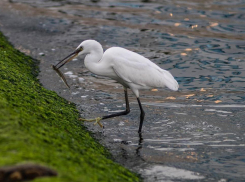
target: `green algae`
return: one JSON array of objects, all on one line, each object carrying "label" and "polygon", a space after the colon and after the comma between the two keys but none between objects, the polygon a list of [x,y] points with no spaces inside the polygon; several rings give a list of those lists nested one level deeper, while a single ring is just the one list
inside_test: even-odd
[{"label": "green algae", "polygon": [[43,182],[52,181],[65,181],[69,182],[76,181],[82,182],[97,181],[139,181],[139,178],[133,173],[111,160],[108,151],[91,137],[90,133],[84,128],[78,120],[79,114],[74,104],[70,104],[65,100],[52,91],[47,90],[41,86],[36,77],[38,73],[37,62],[30,57],[14,49],[7,41],[4,36],[0,32],[0,166],[9,166],[21,163],[35,163],[51,167],[58,172],[58,176],[50,178],[38,178],[34,180]]}]

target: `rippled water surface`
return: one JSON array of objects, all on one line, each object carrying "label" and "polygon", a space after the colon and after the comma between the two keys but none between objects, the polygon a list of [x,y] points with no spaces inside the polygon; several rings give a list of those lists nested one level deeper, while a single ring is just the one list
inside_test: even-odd
[{"label": "rippled water surface", "polygon": [[77,104],[82,116],[92,118],[123,110],[125,107],[122,87],[115,82],[91,73],[84,67],[82,58],[74,60],[62,70],[72,87],[69,91],[49,66],[71,52],[82,41],[86,39],[95,39],[101,43],[105,49],[114,46],[120,46],[136,52],[148,58],[161,67],[168,70],[174,75],[180,86],[179,92],[172,92],[166,89],[151,91],[141,91],[141,98],[146,114],[142,135],[138,136],[139,110],[135,97],[130,93],[131,114],[103,121],[104,129],[94,126],[90,123],[84,123],[104,145],[108,147],[117,161],[132,170],[138,173],[147,181],[245,181],[245,131],[244,126],[245,108],[245,0],[208,0],[204,1],[192,0],[158,0],[126,1],[100,0],[88,1],[72,0],[54,1],[14,0],[10,1],[4,0],[0,3],[0,29],[18,49],[40,60],[40,80],[45,87],[55,91],[63,97]]}]

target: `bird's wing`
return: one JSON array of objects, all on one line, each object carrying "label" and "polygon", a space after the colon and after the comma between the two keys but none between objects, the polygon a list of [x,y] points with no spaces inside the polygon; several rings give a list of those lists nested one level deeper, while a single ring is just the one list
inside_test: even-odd
[{"label": "bird's wing", "polygon": [[152,65],[145,63],[135,62],[122,58],[119,57],[114,61],[112,66],[115,72],[120,78],[129,83],[131,83],[142,86],[148,88],[156,88],[165,87],[165,86],[172,90],[178,90],[178,86],[179,87],[177,82],[171,74],[171,73],[167,71],[162,69],[156,65],[158,67],[152,67]]},{"label": "bird's wing", "polygon": [[141,55],[132,51],[128,50],[124,48],[118,47],[112,47],[108,49],[107,49],[104,54],[105,57],[110,57],[111,59],[118,58],[122,58],[130,61],[131,62],[145,63],[151,65],[152,67],[159,68],[159,67],[148,59]]}]

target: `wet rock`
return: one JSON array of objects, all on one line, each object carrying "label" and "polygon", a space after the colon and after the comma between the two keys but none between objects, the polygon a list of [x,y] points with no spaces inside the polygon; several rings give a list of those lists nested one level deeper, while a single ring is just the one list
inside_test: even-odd
[{"label": "wet rock", "polygon": [[0,182],[16,182],[32,180],[39,177],[50,176],[57,176],[57,172],[47,167],[38,165],[36,164],[21,164],[21,165],[6,167],[4,167],[0,168]]}]

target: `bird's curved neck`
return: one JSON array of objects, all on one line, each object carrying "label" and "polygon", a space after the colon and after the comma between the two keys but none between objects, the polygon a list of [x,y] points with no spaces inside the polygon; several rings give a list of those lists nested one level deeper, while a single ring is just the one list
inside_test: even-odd
[{"label": "bird's curved neck", "polygon": [[101,70],[99,62],[102,58],[103,54],[103,49],[102,49],[95,51],[91,51],[90,53],[86,55],[84,62],[85,66],[92,72],[96,74],[99,74],[100,76],[100,70]]}]

